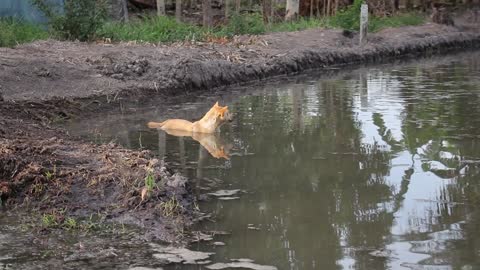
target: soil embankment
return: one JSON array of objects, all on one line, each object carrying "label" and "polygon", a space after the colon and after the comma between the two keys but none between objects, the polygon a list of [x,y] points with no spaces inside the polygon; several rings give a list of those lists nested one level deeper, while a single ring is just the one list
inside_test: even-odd
[{"label": "soil embankment", "polygon": [[[61,130],[51,127],[51,122],[59,119],[80,116],[85,112],[84,105],[99,100],[110,102],[121,99],[133,100],[154,95],[176,95],[296,73],[309,69],[340,65],[371,62],[400,57],[410,57],[454,50],[480,47],[480,28],[475,26],[452,27],[432,24],[422,26],[387,29],[369,36],[369,43],[362,47],[357,46],[358,37],[345,35],[342,31],[317,29],[291,33],[278,33],[255,37],[240,37],[226,44],[206,43],[187,43],[167,45],[109,44],[92,44],[51,41],[37,42],[12,49],[0,49],[0,90],[4,101],[0,101],[0,198],[8,206],[28,205],[43,212],[53,212],[57,209],[64,209],[63,215],[85,216],[91,213],[105,213],[106,218],[136,224],[149,229],[150,235],[166,241],[178,240],[176,233],[193,222],[194,210],[194,199],[185,178],[168,171],[165,166],[148,152],[126,150],[114,145],[95,145],[79,141]],[[154,178],[155,186],[145,193],[145,178]],[[165,215],[165,206],[169,207],[169,215]],[[99,108],[105,107],[97,102]]]}]

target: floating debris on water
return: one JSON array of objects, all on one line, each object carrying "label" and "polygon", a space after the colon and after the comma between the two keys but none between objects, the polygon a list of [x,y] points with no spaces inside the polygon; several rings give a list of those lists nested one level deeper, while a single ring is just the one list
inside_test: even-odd
[{"label": "floating debris on water", "polygon": [[256,263],[250,262],[245,262],[233,261],[235,262],[223,263],[216,263],[211,265],[205,266],[207,269],[216,270],[226,269],[233,268],[243,268],[257,270],[277,270],[277,267],[272,266],[255,264]]},{"label": "floating debris on water", "polygon": [[193,238],[192,242],[209,241],[213,240],[213,235],[204,233],[199,231],[196,231],[192,232],[194,240]]},{"label": "floating debris on water", "polygon": [[241,192],[241,190],[239,189],[235,189],[233,190],[219,190],[215,192],[211,193],[209,193],[207,194],[213,196],[218,197],[227,197],[235,195]]},{"label": "floating debris on water", "polygon": [[129,270],[163,270],[163,268],[157,268],[141,267],[133,267],[128,269]]},{"label": "floating debris on water", "polygon": [[185,248],[167,247],[163,247],[155,245],[154,251],[160,252],[152,255],[157,259],[162,260],[165,264],[174,263],[193,264],[197,264],[200,262],[205,261],[211,257],[214,253],[209,252],[205,252],[193,251]]},{"label": "floating debris on water", "polygon": [[253,263],[254,261],[254,260],[246,258],[239,258],[237,259],[231,259],[231,261],[236,262],[248,262]]},{"label": "floating debris on water", "polygon": [[221,200],[236,200],[241,198],[239,197],[219,197],[216,199]]}]

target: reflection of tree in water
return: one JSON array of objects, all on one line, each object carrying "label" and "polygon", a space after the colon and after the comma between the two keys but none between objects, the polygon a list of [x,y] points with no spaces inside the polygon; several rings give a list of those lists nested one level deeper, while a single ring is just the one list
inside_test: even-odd
[{"label": "reflection of tree in water", "polygon": [[[384,176],[389,172],[390,155],[376,145],[362,144],[360,127],[352,110],[352,95],[341,81],[322,81],[316,87],[322,89],[315,89],[318,113],[311,115],[306,109],[304,88],[292,86],[290,95],[253,96],[242,100],[236,115],[237,119],[244,119],[244,124],[236,126],[236,133],[242,134],[243,141],[248,143],[248,148],[256,155],[237,161],[246,163],[234,166],[229,172],[228,178],[239,179],[246,189],[261,192],[262,218],[267,222],[278,221],[273,225],[283,240],[263,239],[272,245],[277,245],[273,250],[289,249],[289,256],[277,259],[282,260],[288,259],[298,263],[315,264],[318,269],[333,269],[342,255],[341,245],[348,241],[348,246],[359,247],[374,247],[383,246],[393,217],[377,207],[378,203],[389,201],[391,194],[390,187],[385,184]],[[360,269],[370,269],[384,263],[369,260],[364,256],[355,258]],[[232,212],[232,218],[239,215],[248,218],[253,210],[246,207]],[[293,265],[292,269],[306,269],[315,268],[310,265]],[[237,172],[235,168],[244,168]]]},{"label": "reflection of tree in water", "polygon": [[[477,257],[480,249],[479,225],[480,217],[478,209],[480,193],[480,172],[478,159],[480,159],[480,105],[480,83],[477,76],[480,70],[478,58],[470,58],[468,65],[464,62],[438,66],[434,69],[420,68],[404,69],[398,74],[392,71],[392,75],[397,75],[403,86],[400,90],[400,95],[406,103],[402,123],[403,142],[406,148],[413,154],[418,155],[422,161],[422,170],[431,172],[441,179],[453,179],[452,184],[448,184],[438,193],[436,206],[430,210],[434,215],[429,224],[433,231],[440,231],[447,228],[449,233],[455,232],[447,225],[456,224],[460,221],[467,221],[458,225],[463,228],[463,240],[450,243],[456,248],[449,248],[443,252],[438,252],[433,257],[445,262],[451,262],[453,266],[459,268],[465,265],[468,260],[474,265],[479,266],[480,261],[470,260]],[[441,241],[449,240],[448,236],[444,236]],[[452,240],[460,240],[453,235]]]}]

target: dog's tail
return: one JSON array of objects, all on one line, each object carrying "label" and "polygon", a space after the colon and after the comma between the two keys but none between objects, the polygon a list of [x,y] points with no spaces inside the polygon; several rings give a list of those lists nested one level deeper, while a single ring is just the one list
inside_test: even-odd
[{"label": "dog's tail", "polygon": [[162,122],[148,122],[147,126],[150,128],[160,128],[164,126],[162,125],[164,125],[166,121]]}]

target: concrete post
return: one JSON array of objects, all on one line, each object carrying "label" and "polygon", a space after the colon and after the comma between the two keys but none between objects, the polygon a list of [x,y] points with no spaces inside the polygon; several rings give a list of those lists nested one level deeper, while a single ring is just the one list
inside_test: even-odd
[{"label": "concrete post", "polygon": [[368,5],[366,4],[362,4],[361,8],[360,21],[360,39],[359,41],[361,46],[367,42],[368,19]]}]

